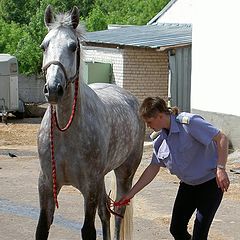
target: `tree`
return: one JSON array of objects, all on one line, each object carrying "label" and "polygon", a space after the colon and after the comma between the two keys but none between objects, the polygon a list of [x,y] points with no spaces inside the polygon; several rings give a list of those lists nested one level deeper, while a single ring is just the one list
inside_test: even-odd
[{"label": "tree", "polygon": [[[89,11],[91,10],[95,0],[64,0],[66,1],[60,0],[41,0],[41,6],[47,7],[45,6],[50,5],[51,5],[57,13],[58,12],[64,12],[69,11],[71,10],[73,6],[77,6],[79,8],[80,14],[81,17],[84,18],[88,15]],[[41,8],[42,10],[42,7]]]},{"label": "tree", "polygon": [[95,4],[92,10],[86,19],[87,27],[89,31],[94,31],[101,30],[106,28],[108,24],[119,24],[140,25],[144,25],[164,7],[170,0],[121,0],[123,1],[115,0],[110,1],[108,0],[96,0]]},{"label": "tree", "polygon": [[97,6],[91,11],[91,13],[88,17],[86,23],[87,23],[87,27],[88,31],[103,30],[107,28],[107,22],[105,16],[106,16],[100,8],[101,7]]},{"label": "tree", "polygon": [[80,11],[80,15],[85,22],[88,30],[90,31],[94,31],[107,29],[107,24],[120,24],[141,25],[145,24],[163,8],[170,0],[110,0],[41,0],[0,0],[0,52],[5,53],[9,53],[14,55],[18,58],[20,72],[26,74],[36,74],[41,72],[42,53],[39,46],[47,32],[47,31],[44,25],[44,13],[48,4],[52,5],[56,13],[69,11],[74,5],[78,7]]},{"label": "tree", "polygon": [[35,15],[36,11],[37,10],[39,5],[38,1],[34,0],[1,0],[0,3],[0,15],[3,19],[5,22],[9,23],[13,22],[21,24],[28,24],[32,16]]},{"label": "tree", "polygon": [[47,29],[45,28],[43,18],[44,20],[44,12],[42,11],[38,11],[35,16],[32,17],[29,24],[24,26],[23,29],[24,34],[18,43],[15,53],[15,55],[17,58],[19,62],[19,66],[20,72],[21,72],[27,75],[41,73],[42,52],[39,46],[47,32]]},{"label": "tree", "polygon": [[80,15],[84,18],[86,18],[93,5],[95,1],[96,0],[40,0],[1,0],[0,3],[0,15],[3,19],[5,22],[9,23],[13,22],[21,24],[28,24],[30,20],[36,13],[39,9],[44,10],[42,7],[45,6],[45,7],[49,4],[53,6],[56,11],[61,12],[65,12],[71,10],[72,7],[75,6],[79,7],[80,13]]},{"label": "tree", "polygon": [[18,43],[24,34],[20,25],[16,23],[10,23],[12,24],[7,23],[2,19],[0,17],[0,36],[2,36],[0,39],[0,52],[3,53],[15,54],[16,46],[17,48]]}]

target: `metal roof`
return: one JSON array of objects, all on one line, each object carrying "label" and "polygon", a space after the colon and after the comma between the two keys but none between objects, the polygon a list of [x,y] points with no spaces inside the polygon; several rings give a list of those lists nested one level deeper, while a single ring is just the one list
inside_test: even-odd
[{"label": "metal roof", "polygon": [[163,24],[155,25],[133,26],[114,29],[92,32],[86,33],[85,38],[83,42],[84,45],[100,45],[104,44],[117,46],[121,47],[128,46],[134,47],[153,48],[157,48],[162,49],[174,46],[190,45],[192,42],[192,24],[183,24],[161,23]]}]

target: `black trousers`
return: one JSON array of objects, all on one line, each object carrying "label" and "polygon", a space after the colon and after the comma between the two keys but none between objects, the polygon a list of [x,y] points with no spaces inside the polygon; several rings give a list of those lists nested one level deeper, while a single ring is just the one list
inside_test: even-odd
[{"label": "black trousers", "polygon": [[[170,231],[173,236],[175,240],[207,240],[209,229],[212,222],[215,214],[221,202],[223,196],[223,192],[218,186],[215,178],[211,180],[199,185],[194,186],[186,184],[182,182],[180,184],[173,208],[172,218],[170,227]],[[196,218],[195,219],[192,238],[191,239],[191,235],[187,232],[188,223],[191,217],[195,210],[197,210]]]}]

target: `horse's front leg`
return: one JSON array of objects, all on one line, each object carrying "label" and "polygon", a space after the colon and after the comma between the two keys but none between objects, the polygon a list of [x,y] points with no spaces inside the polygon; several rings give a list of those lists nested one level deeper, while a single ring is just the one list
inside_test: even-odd
[{"label": "horse's front leg", "polygon": [[84,200],[85,217],[83,226],[81,230],[82,234],[82,239],[85,240],[96,240],[96,236],[95,221],[96,212],[99,200],[99,182],[96,178],[95,181],[97,182],[92,182],[85,185],[87,189],[88,190],[83,192]]},{"label": "horse's front leg", "polygon": [[39,179],[38,186],[39,192],[40,210],[40,214],[37,227],[36,234],[36,240],[47,240],[48,238],[49,230],[51,225],[53,221],[53,217],[55,209],[55,205],[53,197],[52,185],[53,184],[45,179],[48,179],[43,176],[45,175],[40,174]]},{"label": "horse's front leg", "polygon": [[108,201],[106,192],[105,188],[105,184],[104,181],[101,183],[99,183],[100,191],[99,203],[98,210],[98,214],[101,220],[102,225],[103,239],[104,240],[109,240],[111,239],[110,226],[110,217],[111,217],[106,205],[107,201]]}]

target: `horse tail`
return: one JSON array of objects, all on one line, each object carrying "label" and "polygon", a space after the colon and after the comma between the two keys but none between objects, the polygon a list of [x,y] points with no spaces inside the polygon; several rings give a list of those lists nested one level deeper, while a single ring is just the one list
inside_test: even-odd
[{"label": "horse tail", "polygon": [[[105,174],[105,181],[107,182],[106,187],[107,192],[110,192],[111,190],[111,196],[109,196],[113,199],[116,199],[116,180],[115,175],[113,171],[109,172],[106,176]],[[115,226],[115,217],[111,216],[110,221],[110,227],[111,239],[114,239],[114,234],[115,230],[114,232]]]},{"label": "horse tail", "polygon": [[122,220],[120,232],[120,240],[132,240],[133,238],[133,200],[131,200],[131,203],[127,206],[125,211],[124,218]]},{"label": "horse tail", "polygon": [[[120,234],[120,239],[118,240],[132,240],[133,238],[133,199],[132,199],[129,205],[126,206],[126,211],[125,209],[124,217],[121,221]],[[115,175],[112,171],[105,176],[108,184],[107,185],[106,187],[110,187],[110,189],[107,189],[107,191],[111,189],[111,197],[112,199],[116,199],[116,191],[117,187]],[[115,230],[114,232],[115,226],[115,218],[113,215],[110,220],[111,238],[111,239],[115,239],[114,238]]]}]

